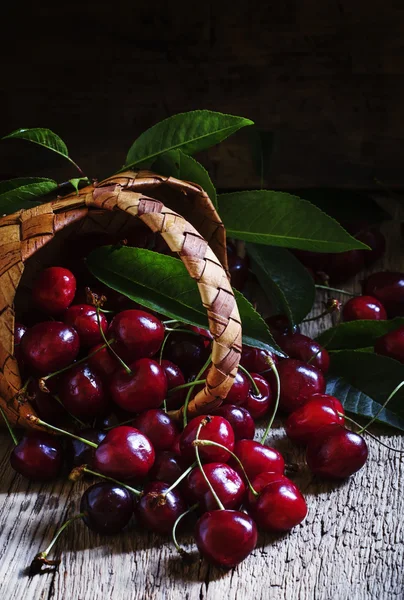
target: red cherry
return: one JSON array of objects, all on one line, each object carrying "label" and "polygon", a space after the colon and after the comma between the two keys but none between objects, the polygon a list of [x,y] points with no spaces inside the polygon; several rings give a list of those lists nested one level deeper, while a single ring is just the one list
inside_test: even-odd
[{"label": "red cherry", "polygon": [[[142,496],[136,508],[136,513],[140,523],[147,529],[154,532],[162,534],[166,534],[171,531],[176,520],[186,509],[186,504],[176,489],[167,492],[169,485],[164,482],[158,481],[147,484],[143,491]],[[164,496],[164,501],[160,501],[163,494]]]},{"label": "red cherry", "polygon": [[[251,440],[240,440],[235,443],[234,452],[241,462],[249,479],[251,480],[261,473],[266,471],[280,473],[284,473],[285,463],[283,457],[276,449],[263,445],[261,443]],[[229,464],[244,478],[243,472],[238,464],[232,457]]]},{"label": "red cherry", "polygon": [[94,469],[104,475],[112,477],[116,479],[125,481],[135,478],[141,478],[147,475],[154,463],[155,457],[155,452],[148,438],[135,428],[126,426],[119,426],[109,431],[104,439],[95,451],[94,462]]},{"label": "red cherry", "polygon": [[302,444],[306,444],[316,437],[318,432],[329,425],[336,424],[344,425],[344,417],[339,415],[338,412],[344,413],[342,406],[336,398],[326,395],[318,394],[313,396],[302,406],[301,406],[291,413],[285,423],[285,429],[288,436],[294,442]]},{"label": "red cherry", "polygon": [[225,418],[230,424],[233,430],[236,441],[242,439],[253,439],[255,434],[255,423],[250,413],[244,408],[230,404],[224,404],[214,411],[214,414]]},{"label": "red cherry", "polygon": [[377,354],[386,356],[394,359],[404,364],[404,325],[396,329],[385,334],[377,339],[374,346],[374,350]]},{"label": "red cherry", "polygon": [[195,333],[196,333],[204,338],[205,338],[205,346],[208,341],[208,344],[206,345],[210,345],[210,343],[213,339],[213,337],[209,330],[199,327],[191,325],[188,325],[189,329]]},{"label": "red cherry", "polygon": [[236,566],[246,558],[254,549],[257,542],[257,529],[255,523],[249,516],[242,512],[231,510],[217,510],[204,513],[197,522],[195,530],[195,539],[199,550],[204,558],[214,565],[230,569]]},{"label": "red cherry", "polygon": [[177,426],[171,417],[162,410],[158,409],[151,409],[141,413],[135,418],[132,425],[148,437],[156,451],[169,450],[173,445],[179,432]]},{"label": "red cherry", "polygon": [[268,357],[270,357],[275,364],[278,362],[278,357],[273,353],[267,350],[252,347],[243,345],[242,355],[241,356],[240,363],[248,372],[253,373],[257,373],[261,374],[265,372],[269,372],[271,368],[268,362]]},{"label": "red cherry", "polygon": [[26,332],[21,341],[21,349],[23,358],[27,365],[33,369],[38,374],[45,375],[59,370],[67,366],[73,362],[77,356],[80,347],[79,336],[75,330],[61,322],[53,321],[46,321],[35,325]]},{"label": "red cherry", "polygon": [[298,333],[283,335],[277,340],[280,347],[290,358],[297,359],[310,364],[325,373],[328,372],[330,360],[327,350],[309,337]]},{"label": "red cherry", "polygon": [[[316,393],[324,394],[326,385],[324,377],[321,371],[311,365],[295,359],[286,359],[281,361],[277,367],[281,385],[280,396],[280,408],[286,412],[291,412],[306,402],[310,396]],[[275,378],[271,372],[269,378],[272,387],[275,391],[277,384]]]},{"label": "red cherry", "polygon": [[124,360],[131,361],[141,358],[149,358],[156,354],[160,348],[164,338],[164,326],[158,318],[151,314],[141,310],[126,310],[117,314],[112,320],[108,331],[108,335],[116,340],[115,348],[118,353]]},{"label": "red cherry", "polygon": [[383,306],[379,300],[370,296],[359,296],[352,298],[346,302],[343,308],[342,315],[345,322],[360,320],[387,320],[387,314]]},{"label": "red cherry", "polygon": [[351,250],[340,253],[330,255],[328,264],[325,270],[329,277],[331,283],[336,284],[343,283],[358,273],[363,269],[365,264],[364,251],[360,250]]},{"label": "red cherry", "polygon": [[104,333],[106,333],[108,326],[107,319],[103,313],[99,314],[100,327],[98,321],[96,309],[92,306],[87,304],[75,304],[68,308],[63,317],[64,322],[75,329],[79,335],[81,345],[87,347],[104,342],[100,330],[101,327]]},{"label": "red cherry", "polygon": [[73,367],[63,375],[59,389],[59,394],[63,404],[70,413],[77,417],[85,420],[89,420],[99,416],[105,416],[110,410],[110,404],[108,394],[102,379],[100,375],[93,371],[89,365],[84,362]]},{"label": "red cherry", "polygon": [[149,474],[150,479],[153,480],[162,481],[168,484],[171,484],[177,481],[180,476],[182,475],[184,470],[181,458],[175,451],[167,450],[156,454],[155,462]]},{"label": "red cherry", "polygon": [[248,378],[242,371],[238,370],[232,385],[230,389],[224,402],[229,404],[240,405],[244,404],[246,402],[250,387],[250,383]]},{"label": "red cherry", "polygon": [[105,344],[99,344],[89,349],[89,355],[88,362],[92,369],[97,372],[103,377],[108,378],[116,371],[122,366],[117,359],[110,350],[106,347],[100,348]]},{"label": "red cherry", "polygon": [[112,375],[110,383],[110,390],[113,401],[119,406],[130,413],[136,413],[153,408],[157,408],[163,403],[167,390],[167,381],[163,368],[155,361],[148,358],[143,358],[138,360],[130,365],[131,374],[127,373],[125,369],[121,368]]},{"label": "red cherry", "polygon": [[186,376],[199,371],[209,356],[209,352],[204,343],[204,338],[189,333],[181,332],[171,332],[166,343],[164,351],[164,357],[178,366],[184,374]]},{"label": "red cherry", "polygon": [[[161,366],[165,373],[167,380],[167,391],[169,391],[173,388],[185,384],[185,379],[183,374],[179,367],[170,361],[165,359],[161,361]],[[187,389],[183,389],[167,396],[166,400],[167,410],[174,410],[183,406],[187,393]]]},{"label": "red cherry", "polygon": [[26,332],[27,331],[27,327],[19,322],[15,322],[14,329],[14,344],[15,346],[19,345],[23,336]]},{"label": "red cherry", "polygon": [[[264,471],[258,475],[253,479],[254,483],[253,487],[256,492],[261,492],[268,484],[276,482],[288,482],[289,480],[286,476],[281,473]],[[251,492],[251,490],[248,490],[247,503],[249,505],[253,505],[258,497]]]},{"label": "red cherry", "polygon": [[382,272],[374,273],[367,278],[363,284],[363,294],[373,296],[382,303],[390,319],[398,316],[404,316],[404,273],[386,271]]},{"label": "red cherry", "polygon": [[[95,452],[94,448],[77,439],[69,438],[67,440],[67,460],[70,469],[84,465],[87,465],[91,470],[93,467],[93,463]],[[76,432],[76,435],[83,439],[88,440],[98,445],[106,438],[106,432],[91,428],[86,428]]]},{"label": "red cherry", "polygon": [[258,388],[260,393],[258,396],[251,384],[246,401],[242,405],[251,415],[254,419],[258,419],[267,414],[272,403],[273,397],[271,389],[269,384],[263,376],[256,373],[252,373],[251,376]]},{"label": "red cherry", "polygon": [[34,431],[26,433],[20,442],[14,448],[10,457],[10,463],[13,469],[20,474],[32,480],[39,481],[47,481],[56,477],[60,474],[62,466],[62,448],[58,439],[54,436],[44,432],[38,431]]},{"label": "red cherry", "polygon": [[83,518],[84,523],[92,530],[103,535],[107,535],[119,533],[129,522],[133,514],[133,510],[134,506],[132,494],[125,488],[114,483],[106,482],[101,482],[93,485],[86,490],[82,497],[80,507],[80,512],[84,513]]},{"label": "red cherry", "polygon": [[[46,393],[40,390],[38,380],[31,380],[28,385],[27,392],[27,396],[35,409],[39,417],[46,422],[52,425],[59,426],[63,424],[68,417],[66,410],[56,399],[51,393]],[[53,378],[48,382],[50,387]]]},{"label": "red cherry", "polygon": [[[223,463],[216,462],[203,465],[204,472],[220,500],[226,509],[236,509],[240,507],[244,498],[246,488],[244,482],[237,472],[228,465]],[[195,467],[191,472],[186,479],[184,492],[189,504],[199,503],[199,509],[203,512],[217,509],[217,503],[199,467]]]},{"label": "red cherry", "polygon": [[[204,440],[210,440],[221,444],[232,451],[234,447],[234,433],[229,422],[221,416],[209,416],[203,415],[193,419],[187,424],[180,437],[180,447],[181,455],[187,463],[191,463],[196,459],[195,448],[192,443],[196,438],[197,431],[201,422],[206,420],[206,424],[202,427],[199,435],[199,439]],[[199,446],[199,454],[202,461],[207,462],[227,462],[230,455],[226,450],[213,446]]]},{"label": "red cherry", "polygon": [[338,425],[330,425],[327,433],[322,435],[319,439],[314,438],[308,443],[306,454],[306,461],[311,471],[315,474],[325,478],[336,479],[345,479],[363,467],[368,457],[368,450],[366,442],[362,436]]},{"label": "red cherry", "polygon": [[50,315],[56,315],[61,313],[68,308],[74,298],[76,290],[76,280],[73,274],[67,269],[60,267],[51,267],[42,271],[34,283],[32,290],[33,300],[39,309]]}]

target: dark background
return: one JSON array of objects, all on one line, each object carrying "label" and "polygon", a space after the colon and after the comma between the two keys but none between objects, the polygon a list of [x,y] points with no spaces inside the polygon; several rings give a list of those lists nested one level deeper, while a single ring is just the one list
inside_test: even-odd
[{"label": "dark background", "polygon": [[[169,115],[199,107],[250,117],[261,131],[274,133],[271,162],[266,164],[266,185],[285,189],[310,186],[337,186],[351,188],[377,188],[376,178],[390,188],[403,188],[404,92],[404,3],[400,0],[287,0],[251,3],[239,2],[103,2],[87,2],[14,4],[3,10],[1,30],[1,95],[3,102],[0,125],[0,136],[20,127],[49,127],[64,139],[74,159],[91,178],[108,175],[122,165],[127,149],[140,132]],[[251,133],[244,130],[201,158],[220,188],[251,188],[260,184],[249,141]],[[61,159],[23,141],[0,142],[0,176],[48,175],[60,178],[75,175]]]}]

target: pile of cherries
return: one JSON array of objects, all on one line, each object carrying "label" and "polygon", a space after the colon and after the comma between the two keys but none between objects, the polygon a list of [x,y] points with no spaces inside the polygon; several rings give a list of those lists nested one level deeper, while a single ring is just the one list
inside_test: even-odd
[{"label": "pile of cherries", "polygon": [[[11,452],[11,467],[31,480],[48,481],[65,471],[74,480],[80,477],[99,477],[102,481],[90,485],[82,497],[79,518],[91,529],[102,534],[116,534],[126,527],[134,514],[138,526],[160,534],[172,533],[177,549],[185,555],[176,540],[176,528],[182,517],[193,511],[197,517],[193,533],[199,552],[213,564],[228,568],[236,566],[255,549],[258,529],[285,533],[303,521],[307,512],[306,501],[294,482],[284,474],[287,466],[280,452],[264,443],[277,409],[285,416],[285,429],[290,440],[306,448],[306,462],[313,474],[330,479],[348,478],[366,463],[368,448],[362,436],[346,428],[344,410],[339,400],[325,393],[329,356],[326,349],[297,330],[292,332],[285,317],[278,315],[267,319],[268,326],[287,359],[255,347],[243,347],[238,373],[226,399],[212,414],[199,416],[181,424],[172,417],[203,387],[210,362],[211,334],[204,330],[172,320],[163,321],[153,311],[146,311],[110,289],[105,294],[113,300],[103,304],[102,294],[76,288],[75,275],[64,267],[50,267],[41,272],[32,289],[33,302],[43,316],[29,328],[18,322],[15,328],[15,353],[24,382],[19,401],[30,400],[38,414],[30,420],[40,428],[27,431]],[[383,277],[394,287],[390,273],[370,276],[365,289],[374,295],[350,299],[342,310],[345,320],[386,318],[384,288],[377,287]],[[270,422],[261,441],[255,440],[255,420],[265,418]],[[395,343],[380,339],[376,345],[379,352],[394,354]],[[33,560],[34,572],[47,562],[48,549]]]}]

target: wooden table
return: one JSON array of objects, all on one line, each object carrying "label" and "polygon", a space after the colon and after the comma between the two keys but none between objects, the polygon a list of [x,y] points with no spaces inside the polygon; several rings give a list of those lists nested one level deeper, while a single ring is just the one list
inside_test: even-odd
[{"label": "wooden table", "polygon": [[[59,570],[28,578],[27,567],[35,554],[46,547],[58,526],[78,511],[81,493],[86,484],[61,480],[53,484],[29,483],[9,467],[10,439],[4,431],[0,435],[0,598],[10,600],[102,600],[169,600],[268,600],[364,600],[404,599],[404,556],[404,464],[402,455],[391,452],[368,437],[370,456],[364,469],[341,484],[324,483],[314,479],[304,466],[304,453],[291,445],[285,437],[281,424],[277,423],[269,442],[284,453],[287,462],[300,466],[296,480],[307,498],[309,512],[305,522],[286,536],[262,534],[255,552],[239,567],[229,572],[223,572],[198,560],[192,565],[185,565],[178,556],[170,540],[140,531],[132,524],[125,534],[111,538],[93,534],[79,521],[69,528],[57,547],[62,560]],[[389,249],[384,265],[377,264],[374,271],[387,266],[397,269],[403,266],[399,228],[396,224],[388,226]],[[393,431],[373,430],[384,441],[404,451],[404,438]],[[184,536],[182,540],[189,549],[193,549],[191,537]],[[306,330],[313,335],[317,326],[312,325]],[[320,297],[313,313],[320,312]]]}]

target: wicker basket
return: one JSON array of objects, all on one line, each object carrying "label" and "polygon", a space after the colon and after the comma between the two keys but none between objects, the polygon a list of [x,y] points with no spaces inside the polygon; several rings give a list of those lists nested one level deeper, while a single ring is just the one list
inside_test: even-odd
[{"label": "wicker basket", "polygon": [[[207,377],[206,387],[190,402],[188,410],[190,416],[204,413],[220,405],[234,381],[241,352],[241,324],[238,310],[227,273],[226,239],[224,227],[207,194],[197,185],[172,178],[163,177],[148,171],[123,173],[82,189],[78,192],[36,207],[0,218],[0,404],[12,424],[33,427],[26,417],[36,413],[31,405],[19,392],[22,386],[18,365],[14,353],[14,303],[17,287],[21,285],[18,297],[24,296],[23,290],[28,289],[36,272],[49,264],[58,264],[58,254],[72,243],[71,235],[110,231],[122,232],[135,228],[138,218],[153,231],[160,233],[172,252],[178,253],[190,276],[197,281],[203,304],[207,311],[210,330],[213,336],[212,351],[212,364]],[[173,415],[180,419],[182,408]]]}]

